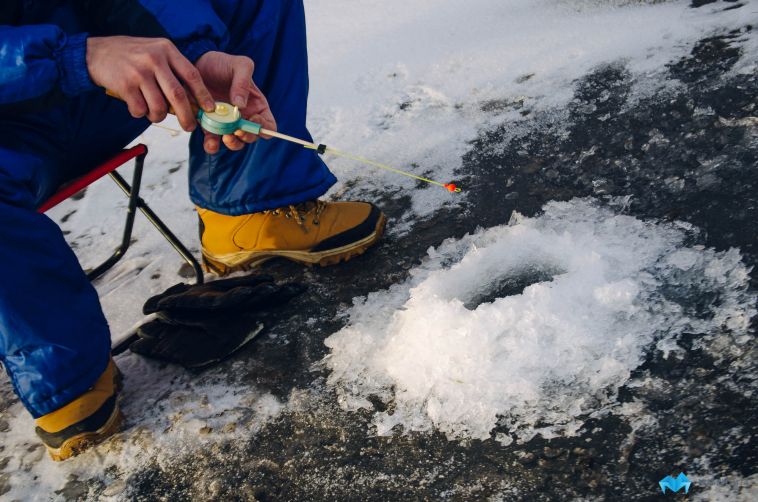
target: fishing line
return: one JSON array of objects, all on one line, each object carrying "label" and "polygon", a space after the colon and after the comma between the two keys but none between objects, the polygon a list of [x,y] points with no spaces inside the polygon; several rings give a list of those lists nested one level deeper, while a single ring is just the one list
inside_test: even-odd
[{"label": "fishing line", "polygon": [[[202,128],[211,133],[220,135],[233,134],[239,130],[258,135],[269,136],[300,145],[308,149],[314,150],[321,155],[327,153],[385,170],[430,184],[444,188],[453,193],[459,193],[463,190],[452,183],[443,183],[347,152],[341,151],[322,144],[317,144],[278,132],[266,129],[259,124],[242,118],[238,107],[222,102],[216,102],[216,109],[210,113],[197,108],[197,118]],[[116,93],[106,90],[107,95],[121,99]],[[169,113],[174,113],[173,109],[169,109]]]},{"label": "fishing line", "polygon": [[213,112],[206,112],[198,109],[198,118],[203,129],[216,134],[230,134],[240,130],[259,135],[269,136],[293,143],[315,151],[320,154],[328,153],[385,170],[444,188],[451,192],[459,192],[463,191],[453,183],[446,184],[402,170],[347,152],[341,151],[322,144],[317,144],[281,133],[263,128],[260,124],[243,119],[237,107],[217,101],[216,108]]},{"label": "fishing line", "polygon": [[303,145],[307,148],[316,150],[320,153],[327,153],[342,157],[369,165],[383,169],[421,181],[431,184],[443,187],[452,192],[461,192],[462,190],[452,183],[445,184],[423,177],[368,159],[349,153],[334,149],[325,145]]}]

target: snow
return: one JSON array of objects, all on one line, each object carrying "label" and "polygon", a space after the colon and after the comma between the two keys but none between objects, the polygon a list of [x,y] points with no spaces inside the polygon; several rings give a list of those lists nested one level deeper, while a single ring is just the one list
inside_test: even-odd
[{"label": "snow", "polygon": [[747,477],[731,476],[719,478],[701,479],[693,477],[693,483],[697,483],[701,486],[707,486],[706,490],[695,495],[692,499],[697,501],[718,502],[750,502],[758,499],[758,475],[754,474]]},{"label": "snow", "polygon": [[[755,314],[755,296],[747,292],[749,273],[736,249],[721,252],[686,245],[693,232],[686,224],[640,221],[584,199],[546,205],[542,215],[528,219],[516,213],[508,225],[478,231],[459,240],[449,240],[433,250],[406,282],[356,301],[349,313],[348,325],[325,341],[331,352],[324,362],[332,372],[329,379],[345,409],[372,408],[367,399],[372,394],[392,403],[389,411],[375,413],[373,422],[379,435],[390,434],[398,424],[406,431],[442,430],[450,438],[487,439],[499,423],[522,439],[531,439],[540,423],[551,425],[538,431],[542,436],[571,435],[581,426],[581,418],[615,403],[616,392],[630,377],[654,342],[670,350],[681,333],[715,334],[725,327],[736,336],[747,333],[750,318]],[[717,298],[699,312],[691,307],[697,299]]]},{"label": "snow", "polygon": [[[348,312],[350,325],[329,339],[331,379],[347,409],[363,406],[371,392],[396,401],[395,413],[374,416],[378,432],[386,435],[397,424],[409,430],[441,429],[451,437],[485,437],[503,419],[510,433],[497,433],[501,444],[525,440],[537,432],[545,436],[576,431],[584,413],[614,405],[614,393],[653,345],[668,352],[677,350],[676,336],[689,326],[708,333],[723,324],[736,331],[744,330],[748,301],[743,291],[747,273],[737,250],[718,252],[687,245],[687,228],[632,219],[584,201],[549,205],[543,217],[515,219],[512,225],[480,231],[434,249],[408,281],[362,299]],[[668,63],[689,52],[695,40],[743,25],[746,8],[722,12],[718,4],[690,10],[689,1],[509,0],[307,0],[311,89],[309,126],[316,141],[445,182],[455,181],[462,157],[479,131],[506,123],[514,137],[536,126],[534,116],[561,117],[561,110],[572,100],[575,80],[601,64],[623,62],[634,78],[635,92],[642,96],[656,86],[676,85],[654,78]],[[230,384],[226,375],[213,371],[197,376],[127,354],[116,359],[127,380],[123,400],[128,430],[95,450],[63,464],[52,464],[34,436],[32,421],[18,403],[3,413],[9,430],[1,433],[3,453],[14,452],[0,470],[0,480],[9,475],[8,500],[52,499],[71,477],[104,483],[108,497],[125,498],[123,480],[149,462],[167,463],[182,453],[230,438],[251,436],[290,406],[250,385]],[[182,260],[144,218],[136,217],[133,246],[119,264],[95,284],[116,342],[143,321],[140,308],[146,298],[182,280],[177,273]],[[187,197],[187,135],[153,127],[135,141],[149,146],[142,196],[197,256],[197,216]],[[88,189],[84,199],[67,201],[47,214],[61,226],[85,268],[100,262],[119,244],[127,199],[106,178]],[[443,207],[459,205],[476,193],[451,194],[436,187],[418,189],[413,181],[346,160],[326,158],[340,180],[328,195],[343,198],[409,197],[413,206],[401,220],[389,222],[395,236],[411,232],[415,223]],[[688,294],[716,290],[729,301],[713,309],[713,320],[696,319],[663,292],[674,280]],[[745,34],[747,53],[734,72],[755,72],[758,36]],[[537,279],[523,294],[486,295]],[[163,126],[178,128],[171,118]],[[225,367],[233,376],[237,364]],[[131,169],[120,170],[129,180]]]},{"label": "snow", "polygon": [[47,500],[68,481],[75,479],[98,479],[106,488],[106,494],[114,497],[124,495],[127,487],[123,482],[129,474],[154,463],[161,465],[183,455],[222,441],[255,433],[266,423],[276,418],[283,411],[283,404],[271,394],[258,392],[254,387],[231,385],[222,374],[199,379],[185,372],[177,372],[155,363],[133,355],[116,358],[125,379],[121,405],[126,419],[126,431],[75,460],[61,463],[52,462],[34,433],[31,421],[18,402],[10,409],[10,431],[3,435],[3,446],[14,453],[4,470],[13,474],[11,490],[3,495],[8,500]]},{"label": "snow", "polygon": [[[634,92],[643,95],[657,85],[672,85],[676,83],[648,78],[690,50],[690,43],[706,33],[725,31],[723,27],[741,26],[745,19],[742,10],[719,12],[718,5],[689,9],[689,2],[561,0],[473,0],[463,3],[453,0],[360,0],[354,1],[312,0],[307,2],[310,35],[311,80],[310,129],[317,141],[431,177],[443,183],[455,181],[461,158],[480,129],[507,122],[514,136],[539,112],[554,114],[572,100],[575,80],[601,64],[621,62],[638,78]],[[360,179],[358,194],[373,191],[412,194],[413,211],[391,231],[408,231],[415,220],[462,199],[435,187],[413,191],[414,181],[335,158],[329,163],[340,179]]]}]

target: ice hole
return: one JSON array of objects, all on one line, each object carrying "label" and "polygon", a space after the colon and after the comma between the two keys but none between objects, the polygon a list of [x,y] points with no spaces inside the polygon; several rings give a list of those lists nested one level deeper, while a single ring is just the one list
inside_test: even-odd
[{"label": "ice hole", "polygon": [[553,281],[554,277],[564,272],[560,268],[544,265],[531,265],[519,270],[512,271],[507,274],[497,277],[491,281],[486,283],[477,291],[464,303],[464,307],[470,310],[474,310],[481,305],[487,303],[491,303],[501,298],[522,294],[526,288],[534,284]]}]

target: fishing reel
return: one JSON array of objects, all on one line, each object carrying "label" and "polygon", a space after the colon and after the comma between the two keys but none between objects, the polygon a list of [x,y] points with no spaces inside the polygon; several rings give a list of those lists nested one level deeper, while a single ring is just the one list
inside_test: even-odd
[{"label": "fishing reel", "polygon": [[215,110],[212,112],[207,112],[199,110],[197,116],[201,127],[208,132],[219,135],[232,134],[236,131],[240,130],[257,135],[261,133],[262,125],[242,118],[238,108],[228,103],[222,102],[216,102]]}]

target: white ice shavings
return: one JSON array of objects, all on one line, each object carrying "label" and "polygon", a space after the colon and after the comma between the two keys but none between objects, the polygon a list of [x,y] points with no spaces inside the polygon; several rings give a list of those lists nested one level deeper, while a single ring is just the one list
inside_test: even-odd
[{"label": "white ice shavings", "polygon": [[[496,424],[506,424],[519,440],[528,439],[537,431],[544,435],[569,434],[578,429],[582,416],[615,403],[615,394],[657,342],[670,350],[679,334],[685,331],[701,334],[717,332],[722,326],[743,333],[754,311],[755,297],[747,293],[748,272],[736,250],[721,252],[685,245],[688,226],[644,221],[618,214],[584,199],[546,205],[541,216],[530,218],[515,216],[510,225],[483,230],[459,240],[448,240],[434,250],[407,282],[357,301],[349,313],[349,325],[325,341],[332,353],[324,360],[331,373],[328,383],[336,388],[341,403],[347,410],[370,406],[367,398],[373,394],[392,404],[387,412],[376,412],[374,419],[378,434],[387,434],[398,424],[409,430],[439,429],[452,438],[488,438]],[[701,311],[696,311],[697,299],[719,297]]]}]

